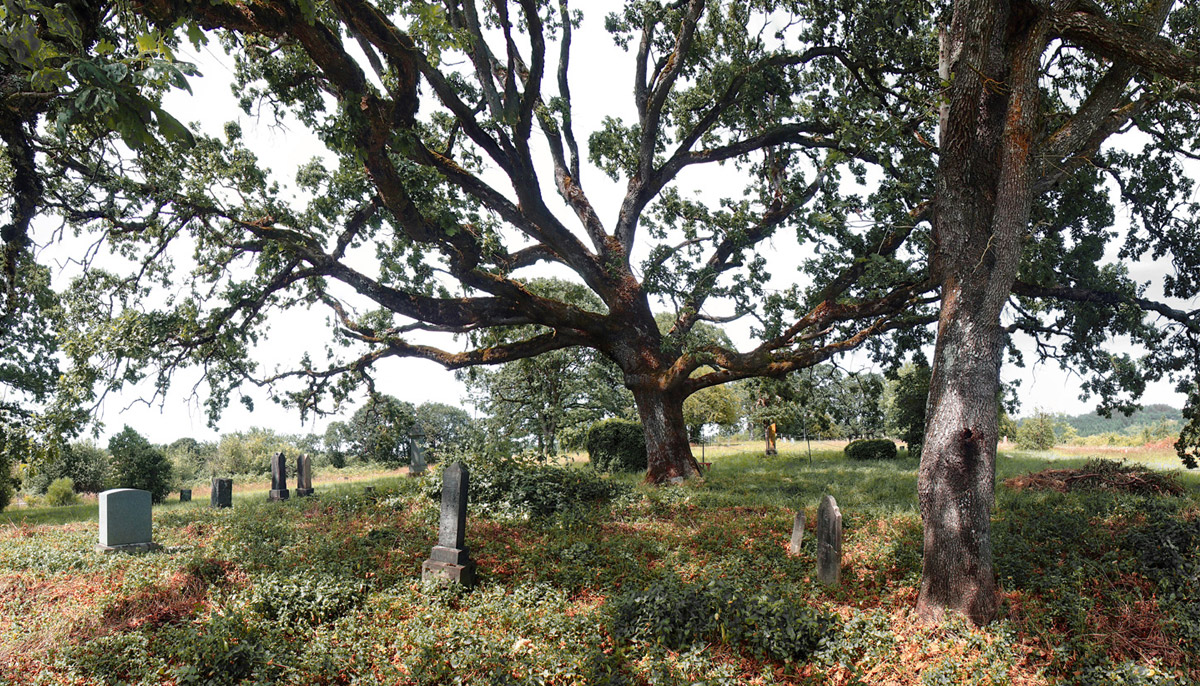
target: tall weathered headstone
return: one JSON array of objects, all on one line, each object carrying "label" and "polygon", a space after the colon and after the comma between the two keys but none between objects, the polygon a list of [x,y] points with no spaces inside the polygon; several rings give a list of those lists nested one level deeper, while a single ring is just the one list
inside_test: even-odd
[{"label": "tall weathered headstone", "polygon": [[151,493],[144,490],[124,488],[105,491],[99,494],[99,541],[96,549],[103,552],[143,552],[157,549],[161,547],[153,543],[152,538]]},{"label": "tall weathered headstone", "polygon": [[793,527],[789,548],[789,555],[798,555],[801,550],[805,524],[805,516],[803,511],[797,511],[794,516]]},{"label": "tall weathered headstone", "polygon": [[469,471],[458,461],[448,466],[444,472],[438,543],[432,549],[431,557],[422,564],[422,580],[435,580],[445,583],[457,583],[467,586],[474,586],[476,565],[469,555],[469,551],[465,544],[465,536],[469,482]]},{"label": "tall weathered headstone", "polygon": [[289,498],[289,491],[287,487],[286,460],[284,452],[280,452],[271,458],[272,487],[269,493],[269,499],[273,501],[285,500]]},{"label": "tall weathered headstone", "polygon": [[817,528],[817,571],[819,580],[832,586],[840,583],[842,547],[842,517],[835,499],[830,495],[826,495],[822,500],[818,509]]},{"label": "tall weathered headstone", "polygon": [[427,465],[423,454],[422,443],[425,437],[422,433],[416,431],[408,436],[410,457],[409,477],[417,477],[423,475],[426,470]]},{"label": "tall weathered headstone", "polygon": [[312,476],[311,459],[308,454],[303,454],[297,457],[296,482],[296,493],[297,497],[301,497],[311,495],[314,491],[311,482]]},{"label": "tall weathered headstone", "polygon": [[231,507],[232,501],[232,478],[221,478],[213,477],[211,482],[210,503],[210,507],[217,508],[226,508]]}]

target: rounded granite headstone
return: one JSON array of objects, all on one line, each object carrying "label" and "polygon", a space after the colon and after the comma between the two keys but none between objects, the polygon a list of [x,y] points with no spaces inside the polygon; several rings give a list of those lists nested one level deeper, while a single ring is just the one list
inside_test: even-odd
[{"label": "rounded granite headstone", "polygon": [[112,547],[137,544],[148,544],[152,542],[151,494],[144,490],[125,488],[105,491],[99,494],[99,544],[104,547]]}]

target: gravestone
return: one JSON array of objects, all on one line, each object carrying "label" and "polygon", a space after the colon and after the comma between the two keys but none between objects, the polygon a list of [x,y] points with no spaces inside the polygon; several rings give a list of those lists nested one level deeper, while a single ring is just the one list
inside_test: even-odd
[{"label": "gravestone", "polygon": [[287,487],[286,462],[284,452],[280,452],[271,458],[272,487],[269,493],[269,499],[273,501],[285,500],[289,498],[289,491]]},{"label": "gravestone", "polygon": [[227,508],[231,507],[232,501],[232,478],[218,478],[214,477],[212,481],[210,497],[210,507],[217,508]]},{"label": "gravestone", "polygon": [[375,490],[375,486],[365,486],[363,490],[365,495],[370,495],[374,494]]},{"label": "gravestone", "polygon": [[795,513],[789,551],[789,555],[798,555],[801,550],[805,524],[805,515],[801,510]]},{"label": "gravestone", "polygon": [[422,564],[422,580],[434,580],[444,583],[458,583],[468,587],[474,585],[476,565],[469,555],[469,551],[465,544],[465,533],[469,484],[469,472],[461,462],[454,462],[444,472],[438,543],[432,548],[431,557]]},{"label": "gravestone", "polygon": [[99,494],[99,540],[96,550],[103,552],[143,552],[156,550],[162,547],[152,542],[151,494],[144,490],[123,488],[105,491]]},{"label": "gravestone", "polygon": [[817,520],[817,567],[818,579],[827,584],[836,585],[840,583],[840,578],[842,547],[842,518],[835,499],[830,495],[825,495],[820,504]]},{"label": "gravestone", "polygon": [[410,477],[418,477],[423,475],[426,470],[427,465],[422,450],[421,443],[426,436],[418,432],[415,432],[409,436],[409,444],[410,464],[408,473]]},{"label": "gravestone", "polygon": [[297,458],[296,481],[296,493],[297,497],[301,497],[311,495],[314,491],[311,484],[311,460],[310,456],[306,454],[302,454]]},{"label": "gravestone", "polygon": [[191,489],[181,489],[179,498],[180,502],[190,502],[192,498],[192,493]]}]

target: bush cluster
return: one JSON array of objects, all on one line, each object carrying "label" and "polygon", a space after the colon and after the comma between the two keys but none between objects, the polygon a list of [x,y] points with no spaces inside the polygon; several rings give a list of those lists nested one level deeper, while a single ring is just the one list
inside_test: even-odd
[{"label": "bush cluster", "polygon": [[267,619],[280,621],[288,626],[300,623],[316,625],[339,618],[356,608],[367,595],[368,587],[364,581],[349,578],[309,573],[302,576],[289,576],[278,574],[267,574],[256,584],[250,598],[250,607]]},{"label": "bush cluster", "polygon": [[[609,499],[626,490],[625,486],[601,478],[598,474],[582,469],[546,464],[527,456],[488,456],[475,454],[455,456],[447,460],[446,465],[459,460],[467,467],[469,475],[469,502],[473,505],[484,505],[537,517],[541,517],[568,510],[582,504]],[[430,498],[440,499],[442,486],[441,471],[430,469],[424,485]]]},{"label": "bush cluster", "polygon": [[70,505],[76,503],[78,499],[75,493],[74,486],[74,481],[68,477],[63,477],[53,481],[47,489],[47,502],[50,506],[57,507]]},{"label": "bush cluster", "polygon": [[861,439],[850,442],[843,452],[848,459],[860,460],[897,459],[898,452],[894,442],[889,439]]},{"label": "bush cluster", "polygon": [[1157,583],[1157,597],[1171,615],[1171,629],[1183,645],[1194,651],[1200,651],[1200,518],[1181,520],[1162,513],[1153,513],[1146,525],[1133,530],[1126,536],[1125,547],[1138,556],[1144,575]]},{"label": "bush cluster", "polygon": [[732,645],[744,645],[772,659],[783,661],[804,659],[817,650],[824,638],[831,635],[837,628],[837,619],[826,612],[795,602],[792,595],[768,587],[750,591],[722,580],[701,584],[687,584],[676,578],[668,578],[645,589],[625,593],[614,601],[613,636],[619,640],[659,644],[676,651],[701,642],[722,642]]},{"label": "bush cluster", "polygon": [[614,418],[595,423],[589,430],[586,439],[586,447],[592,467],[600,472],[639,472],[647,470],[647,457],[644,432],[640,423],[622,419]]}]

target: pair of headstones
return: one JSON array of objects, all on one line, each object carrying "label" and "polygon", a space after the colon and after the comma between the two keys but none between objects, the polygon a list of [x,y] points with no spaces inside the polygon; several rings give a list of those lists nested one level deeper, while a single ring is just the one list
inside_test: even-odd
[{"label": "pair of headstones", "polygon": [[[272,487],[269,493],[269,499],[275,501],[289,499],[289,490],[287,486],[287,474],[286,457],[281,451],[271,459],[272,481]],[[296,497],[311,495],[314,491],[311,482],[311,458],[306,454],[298,456],[296,464]]]},{"label": "pair of headstones", "polygon": [[[842,546],[842,518],[836,500],[830,495],[826,495],[822,500],[818,509],[817,526],[817,572],[819,580],[826,584],[837,585],[840,581]],[[792,536],[788,552],[793,555],[799,554],[804,532],[805,518],[803,512],[797,512],[794,517]]]}]

